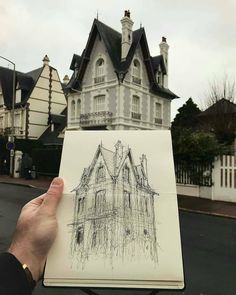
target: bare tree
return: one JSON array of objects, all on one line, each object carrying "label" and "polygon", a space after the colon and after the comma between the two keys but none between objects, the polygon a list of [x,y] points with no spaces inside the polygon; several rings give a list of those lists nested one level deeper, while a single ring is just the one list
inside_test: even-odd
[{"label": "bare tree", "polygon": [[205,104],[205,108],[208,108],[223,98],[229,101],[230,102],[235,103],[236,101],[236,97],[235,80],[230,79],[226,74],[221,80],[217,79],[215,79],[211,82],[209,84],[209,88],[208,92],[206,96]]}]

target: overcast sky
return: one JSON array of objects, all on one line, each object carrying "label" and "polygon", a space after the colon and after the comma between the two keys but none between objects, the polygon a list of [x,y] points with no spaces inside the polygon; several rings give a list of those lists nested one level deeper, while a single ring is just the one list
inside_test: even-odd
[{"label": "overcast sky", "polygon": [[[131,17],[134,22],[133,30],[139,28],[141,23],[145,29],[151,56],[159,55],[159,45],[162,36],[166,36],[169,46],[169,89],[181,97],[172,102],[172,118],[174,117],[178,108],[190,97],[201,107],[209,87],[209,83],[216,79],[221,80],[226,75],[234,81],[236,77],[236,19],[235,15],[236,7],[236,0],[183,0],[179,1],[173,0],[122,0],[118,1],[112,0],[88,0],[84,1],[72,0],[43,0],[39,1],[25,0],[0,0],[0,54],[16,63],[17,70],[24,72],[30,71],[41,66],[45,53],[49,56],[51,65],[58,69],[61,80],[66,73],[70,76],[72,72],[69,67],[73,54],[81,54],[86,44],[93,20],[98,15],[98,19],[121,33],[120,20],[125,9],[130,9]],[[0,66],[8,66],[5,62],[0,59]]]}]

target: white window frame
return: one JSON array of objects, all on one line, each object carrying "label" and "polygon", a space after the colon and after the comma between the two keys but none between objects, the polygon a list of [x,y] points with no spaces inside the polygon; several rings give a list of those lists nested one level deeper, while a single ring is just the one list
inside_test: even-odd
[{"label": "white window frame", "polygon": [[71,119],[75,119],[76,113],[76,104],[74,99],[72,99],[70,103],[70,117]]},{"label": "white window frame", "polygon": [[131,117],[132,119],[141,120],[141,100],[139,96],[135,95],[133,95],[132,98],[131,113]]},{"label": "white window frame", "polygon": [[106,105],[106,96],[103,94],[99,95],[94,96],[93,101],[93,106],[94,112],[100,112],[105,111]]},{"label": "white window frame", "polygon": [[154,119],[156,124],[162,124],[163,120],[163,104],[161,102],[157,101],[155,101],[154,110]]},{"label": "white window frame", "polygon": [[103,57],[100,57],[96,60],[95,65],[95,69],[94,84],[104,83],[105,81],[105,59]]},{"label": "white window frame", "polygon": [[132,82],[136,84],[141,85],[141,63],[136,57],[133,61],[132,66]]}]

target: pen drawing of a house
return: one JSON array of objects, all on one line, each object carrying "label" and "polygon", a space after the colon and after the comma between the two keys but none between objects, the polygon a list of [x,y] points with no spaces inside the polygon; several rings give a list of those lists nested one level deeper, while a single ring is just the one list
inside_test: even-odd
[{"label": "pen drawing of a house", "polygon": [[131,149],[124,146],[119,139],[115,146],[115,151],[108,150],[101,144],[98,146],[91,164],[89,167],[84,169],[79,184],[74,190],[76,194],[75,198],[74,219],[71,225],[72,231],[71,251],[73,256],[84,266],[92,257],[102,258],[103,261],[107,261],[113,268],[115,260],[124,261],[136,259],[142,254],[148,260],[156,264],[158,259],[157,254],[157,244],[154,205],[154,199],[157,195],[148,183],[147,164],[146,156],[142,155],[139,165],[135,165],[132,154]]}]

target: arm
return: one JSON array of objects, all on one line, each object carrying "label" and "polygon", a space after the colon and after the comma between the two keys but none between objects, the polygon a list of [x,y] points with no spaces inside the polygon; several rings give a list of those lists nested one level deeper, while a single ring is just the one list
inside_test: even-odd
[{"label": "arm", "polygon": [[[34,199],[25,205],[22,210],[18,220],[12,242],[9,249],[8,259],[12,260],[16,260],[14,264],[16,268],[25,264],[28,268],[32,275],[33,280],[37,282],[42,275],[47,255],[55,239],[57,231],[56,210],[61,198],[63,187],[63,181],[59,178],[55,178],[52,183],[47,193]],[[24,269],[20,267],[20,271],[23,271],[24,276],[20,277],[27,279]],[[12,282],[14,285],[14,278],[12,278]],[[14,258],[9,258],[12,254]],[[2,269],[2,264],[0,259],[1,267]],[[27,295],[31,293],[23,293]],[[8,277],[11,277],[10,272]],[[0,281],[1,284],[4,283]]]}]

